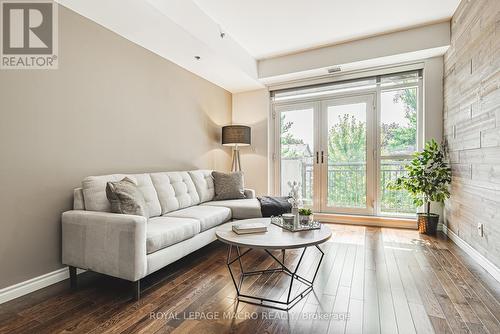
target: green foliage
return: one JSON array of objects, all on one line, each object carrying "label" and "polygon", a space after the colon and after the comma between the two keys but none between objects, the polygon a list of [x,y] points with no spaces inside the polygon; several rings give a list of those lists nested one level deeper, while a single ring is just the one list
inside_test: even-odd
[{"label": "green foliage", "polygon": [[350,162],[360,162],[365,161],[366,153],[366,123],[357,120],[355,116],[347,114],[345,114],[339,117],[339,122],[330,128],[329,132],[328,153],[328,158],[331,163]]},{"label": "green foliage", "polygon": [[312,214],[312,210],[307,208],[302,208],[300,209],[299,210],[299,215],[308,216]]},{"label": "green foliage", "polygon": [[446,161],[443,149],[439,146],[435,140],[427,142],[423,151],[415,153],[413,160],[405,167],[407,174],[390,183],[389,188],[395,190],[405,190],[409,192],[413,199],[415,206],[421,206],[427,203],[427,213],[429,214],[431,201],[442,202],[450,196],[449,189],[449,184],[451,181],[451,169]]},{"label": "green foliage", "polygon": [[394,97],[393,102],[396,103],[403,102],[405,109],[405,117],[408,122],[408,125],[403,127],[396,123],[386,124],[382,124],[382,133],[381,137],[382,147],[391,152],[402,152],[408,150],[408,148],[415,146],[416,140],[417,118],[417,88],[406,88],[408,89],[400,90]]},{"label": "green foliage", "polygon": [[289,145],[296,144],[304,144],[304,141],[295,137],[290,131],[291,127],[293,126],[293,122],[289,121],[286,121],[286,117],[284,113],[280,117],[281,150],[282,148],[281,156],[284,158],[296,158],[301,157],[296,150],[290,148]]},{"label": "green foliage", "polygon": [[[328,201],[330,205],[343,206],[365,206],[364,200],[366,192],[365,162],[366,160],[366,123],[358,120],[354,115],[346,114],[338,115],[338,122],[329,129],[328,140],[329,181],[328,194]],[[338,165],[343,163],[347,163],[344,165]]]}]

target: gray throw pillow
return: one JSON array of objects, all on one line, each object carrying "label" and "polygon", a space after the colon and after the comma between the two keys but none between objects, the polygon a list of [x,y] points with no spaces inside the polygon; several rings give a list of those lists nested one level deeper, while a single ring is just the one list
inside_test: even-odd
[{"label": "gray throw pillow", "polygon": [[107,182],[106,189],[106,195],[111,205],[111,212],[115,213],[124,214],[143,216],[147,218],[149,217],[148,211],[144,196],[134,181],[126,177],[120,181],[114,182]]},{"label": "gray throw pillow", "polygon": [[243,172],[237,172],[225,173],[221,172],[213,171],[212,176],[214,180],[214,185],[215,195],[214,200],[242,199],[246,198],[244,193],[244,189]]}]

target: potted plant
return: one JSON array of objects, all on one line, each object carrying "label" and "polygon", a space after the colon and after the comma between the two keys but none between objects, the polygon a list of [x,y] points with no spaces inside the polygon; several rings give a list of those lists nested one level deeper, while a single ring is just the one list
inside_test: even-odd
[{"label": "potted plant", "polygon": [[299,220],[302,225],[309,225],[312,220],[312,210],[307,208],[301,208],[303,209],[299,209]]},{"label": "potted plant", "polygon": [[400,177],[393,182],[389,184],[389,189],[396,190],[400,190],[404,189],[410,193],[416,206],[420,207],[425,204],[426,209],[426,213],[417,213],[419,232],[431,235],[435,235],[439,219],[439,215],[430,212],[431,201],[442,203],[450,196],[449,189],[449,184],[451,181],[451,169],[446,161],[444,151],[435,140],[427,142],[423,151],[415,153],[413,160],[405,167],[407,175]]}]

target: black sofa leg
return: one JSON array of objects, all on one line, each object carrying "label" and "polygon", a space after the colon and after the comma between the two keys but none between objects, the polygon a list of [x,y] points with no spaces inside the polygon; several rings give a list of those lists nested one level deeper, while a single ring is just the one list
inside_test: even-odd
[{"label": "black sofa leg", "polygon": [[140,287],[140,280],[136,280],[138,281],[132,282],[133,288],[134,300],[137,301],[140,299],[140,292],[141,294]]},{"label": "black sofa leg", "polygon": [[70,286],[72,290],[76,290],[77,288],[77,268],[72,266],[69,266],[70,284]]}]

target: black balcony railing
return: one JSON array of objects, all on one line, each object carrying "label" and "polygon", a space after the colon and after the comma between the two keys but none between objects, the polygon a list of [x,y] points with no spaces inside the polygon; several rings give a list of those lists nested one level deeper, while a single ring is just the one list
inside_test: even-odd
[{"label": "black balcony railing", "polygon": [[[366,206],[366,163],[355,162],[353,163],[328,163],[328,205],[338,207],[361,208]],[[404,191],[396,191],[388,189],[389,182],[397,179],[397,178],[406,174],[404,167],[405,161],[382,161],[380,168],[380,209],[382,213],[395,214],[415,214],[415,207],[410,196]],[[302,195],[306,203],[312,201],[313,181],[313,165],[309,163],[302,163]]]}]

